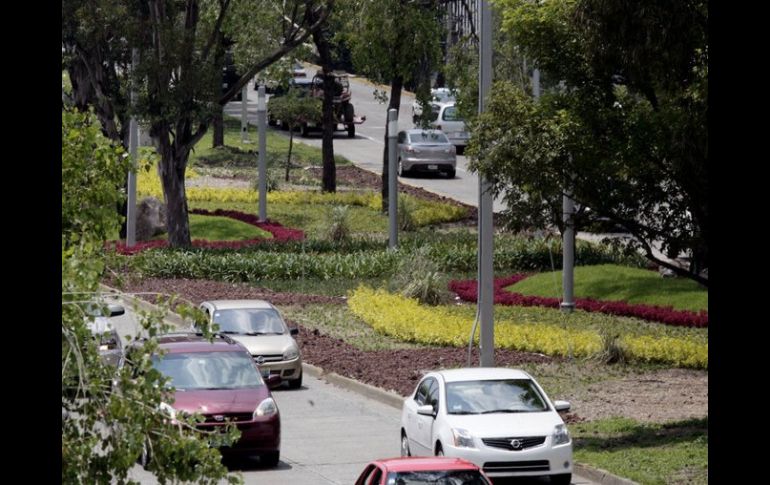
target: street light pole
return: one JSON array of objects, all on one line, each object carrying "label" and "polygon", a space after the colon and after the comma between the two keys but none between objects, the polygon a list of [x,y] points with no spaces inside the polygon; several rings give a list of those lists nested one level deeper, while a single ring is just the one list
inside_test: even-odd
[{"label": "street light pole", "polygon": [[258,127],[258,157],[259,213],[258,217],[260,222],[265,222],[267,219],[267,209],[266,194],[267,190],[266,147],[267,112],[265,98],[265,85],[260,85],[258,89],[258,105],[257,109]]},{"label": "street light pole", "polygon": [[388,181],[389,217],[389,249],[396,249],[398,243],[397,220],[397,198],[398,198],[396,161],[397,157],[396,149],[398,128],[398,111],[395,109],[389,109],[388,114],[388,153],[389,163],[388,167],[389,171]]},{"label": "street light pole", "polygon": [[[137,185],[136,174],[138,158],[138,150],[139,136],[138,123],[135,115],[130,117],[129,130],[129,143],[130,165],[128,174],[127,201],[126,247],[133,247],[136,243],[136,222],[137,218],[136,197]],[[132,51],[132,64],[131,66],[132,74],[135,74],[139,59],[138,49],[134,48]],[[136,106],[137,96],[135,82],[132,82],[130,97],[131,106]]]},{"label": "street light pole", "polygon": [[[485,176],[479,173],[479,205],[478,228],[478,307],[480,330],[480,366],[485,367],[491,367],[495,365],[494,354],[494,322],[493,303],[494,299],[493,270],[493,198],[491,190],[491,184]],[[479,53],[480,62],[479,79],[479,101],[478,110],[481,115],[485,110],[487,99],[492,83],[492,32],[491,11],[488,1],[480,0],[480,23],[479,30],[480,34]]]},{"label": "street light pole", "polygon": [[247,102],[248,84],[242,88],[241,118],[241,139],[242,143],[249,143],[248,136],[248,130],[247,107]]}]

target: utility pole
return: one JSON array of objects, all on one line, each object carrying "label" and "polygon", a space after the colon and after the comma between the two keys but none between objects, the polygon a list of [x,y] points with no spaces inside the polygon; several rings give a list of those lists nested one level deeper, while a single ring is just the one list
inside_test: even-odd
[{"label": "utility pole", "polygon": [[389,249],[396,249],[398,244],[397,217],[397,200],[398,196],[397,181],[397,172],[396,163],[397,155],[396,151],[398,127],[398,111],[395,109],[389,109],[388,114],[388,168],[389,172],[388,177],[389,211]]},{"label": "utility pole", "polygon": [[[126,247],[133,247],[136,243],[136,223],[137,217],[136,210],[136,197],[137,185],[136,174],[138,158],[138,150],[139,136],[138,123],[135,115],[130,118],[129,131],[129,143],[130,165],[128,176],[128,195],[127,206]],[[132,74],[135,74],[139,59],[138,48],[132,49]],[[137,94],[134,79],[131,84],[130,101],[133,107],[137,101]]]},{"label": "utility pole", "polygon": [[267,205],[266,199],[267,185],[266,154],[266,143],[267,115],[265,95],[265,85],[260,85],[258,89],[258,105],[257,109],[258,127],[258,181],[259,196],[258,200],[259,212],[258,218],[261,223],[267,221],[267,213],[266,209]]},{"label": "utility pole", "polygon": [[241,139],[242,143],[249,143],[248,134],[247,104],[248,100],[247,98],[248,88],[248,84],[242,88],[241,118]]},{"label": "utility pole", "polygon": [[[494,322],[493,303],[494,299],[493,270],[493,198],[491,190],[491,184],[485,176],[479,173],[478,260],[478,308],[480,327],[480,367],[491,367],[495,366],[494,353]],[[479,113],[484,112],[488,95],[491,89],[492,81],[492,33],[491,10],[487,0],[480,0],[480,20],[479,31],[480,35],[479,52],[480,63],[479,76]]]}]

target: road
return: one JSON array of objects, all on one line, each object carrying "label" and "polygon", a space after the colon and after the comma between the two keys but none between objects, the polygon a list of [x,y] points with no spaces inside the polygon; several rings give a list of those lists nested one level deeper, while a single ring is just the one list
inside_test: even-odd
[{"label": "road", "polygon": [[[340,388],[311,376],[306,371],[302,388],[297,390],[277,389],[273,393],[281,414],[282,431],[280,463],[275,469],[267,469],[259,465],[256,459],[224,462],[231,471],[242,473],[245,484],[337,485],[352,484],[368,462],[374,459],[398,456],[400,452],[399,434],[400,410],[352,391]],[[126,314],[112,318],[112,322],[121,338],[126,341],[126,336],[137,336],[140,332],[132,306],[124,302]],[[137,465],[131,471],[129,477],[143,484],[157,483],[153,476]],[[596,483],[573,474],[573,485],[596,485]],[[547,480],[532,480],[518,483],[546,484]]]},{"label": "road", "polygon": [[[382,158],[383,154],[387,104],[378,103],[373,94],[375,85],[362,78],[350,78],[351,99],[357,116],[366,116],[366,122],[356,126],[356,137],[351,139],[344,131],[335,132],[334,141],[334,152],[347,158],[357,166],[378,174],[382,174]],[[433,177],[419,176],[398,178],[401,183],[412,185],[473,206],[478,206],[478,177],[467,169],[468,159],[464,156],[458,154],[457,161],[456,178],[451,180],[444,177]],[[412,111],[411,106],[415,96],[405,91],[402,95],[399,113],[399,129],[408,129],[414,127],[411,119]],[[247,117],[250,123],[257,126],[257,93],[251,84],[248,90]],[[313,132],[306,139],[296,134],[295,141],[321,148],[321,132]],[[224,110],[226,114],[241,119],[241,101],[228,103]],[[492,210],[500,213],[505,207],[501,200],[496,199]],[[311,65],[307,74],[313,76],[317,68]],[[286,134],[282,130],[274,129],[276,133]],[[252,134],[252,141],[256,141],[256,136]]]}]

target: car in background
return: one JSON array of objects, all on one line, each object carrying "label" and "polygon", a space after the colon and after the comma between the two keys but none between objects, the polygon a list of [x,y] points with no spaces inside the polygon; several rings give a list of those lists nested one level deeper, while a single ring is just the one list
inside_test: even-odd
[{"label": "car in background", "polygon": [[422,129],[417,128],[398,132],[397,140],[398,175],[403,177],[407,174],[416,172],[429,173],[445,173],[450,178],[454,178],[456,173],[456,149],[444,133],[438,130]]},{"label": "car in background", "polygon": [[474,464],[463,459],[443,457],[433,457],[421,458],[412,457],[375,460],[368,464],[357,479],[354,485],[375,485],[418,484],[422,483],[431,484],[472,485],[491,485],[489,478]]},{"label": "car in background", "polygon": [[292,76],[295,78],[308,78],[307,71],[303,65],[299,62],[294,62],[292,65]]},{"label": "car in background", "polygon": [[268,302],[261,300],[213,300],[201,302],[200,308],[208,317],[211,323],[219,326],[218,333],[227,335],[239,342],[248,350],[264,377],[275,375],[288,382],[289,389],[297,389],[301,387],[303,378],[302,359],[298,345],[293,336],[298,334],[298,328],[289,328],[278,310]]},{"label": "car in background", "polygon": [[[160,406],[173,423],[180,414],[201,414],[204,420],[195,425],[199,430],[213,432],[223,430],[227,424],[234,424],[240,431],[241,437],[230,446],[219,447],[223,455],[259,455],[260,461],[268,466],[276,466],[280,456],[280,413],[268,387],[251,356],[241,344],[226,336],[217,335],[212,342],[200,334],[188,333],[166,334],[158,338],[158,348],[166,353],[153,355],[153,367],[170,380],[169,384],[175,388],[174,401]],[[148,450],[153,448],[146,445],[140,462],[146,466],[151,458]]]},{"label": "car in background", "polygon": [[[431,102],[438,103],[443,103],[454,102],[456,99],[452,90],[448,88],[435,88],[431,90]],[[416,98],[412,105],[412,120],[415,125],[418,123],[419,119],[423,112],[423,108],[422,104]]]},{"label": "car in background", "polygon": [[447,103],[431,103],[431,120],[429,124],[430,128],[443,131],[449,139],[451,143],[457,147],[459,153],[463,152],[470,136],[465,121],[460,117],[458,109],[454,101]]},{"label": "car in background", "polygon": [[558,412],[569,410],[570,404],[565,401],[552,402],[534,378],[524,371],[505,368],[465,368],[429,372],[420,380],[412,394],[404,400],[401,422],[401,456],[420,456],[431,455],[463,458],[476,464],[490,477],[524,477],[547,476],[554,485],[568,485],[571,481],[573,462],[571,437]]},{"label": "car in background", "polygon": [[109,318],[113,317],[125,314],[124,306],[117,304],[104,304],[95,302],[87,305],[86,312],[94,319],[87,321],[86,325],[91,332],[96,343],[97,343],[100,356],[104,362],[113,366],[118,369],[122,366],[124,358],[124,351],[122,341]]}]

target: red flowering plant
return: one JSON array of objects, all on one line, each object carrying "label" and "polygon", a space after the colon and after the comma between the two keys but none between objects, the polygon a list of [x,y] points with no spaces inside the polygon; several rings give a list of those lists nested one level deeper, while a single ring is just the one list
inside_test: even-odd
[{"label": "red flowering plant", "polygon": [[[267,241],[276,241],[281,242],[302,240],[305,236],[303,230],[287,228],[277,222],[268,220],[260,223],[257,216],[237,211],[218,209],[214,211],[210,211],[203,209],[193,209],[189,213],[201,215],[229,217],[255,226],[272,234],[272,239],[260,238],[236,241],[211,241],[203,239],[192,239],[192,246],[197,248],[218,249],[238,249],[263,243]],[[121,255],[132,255],[145,250],[165,247],[169,246],[167,240],[138,241],[134,246],[129,248],[123,242],[115,241],[107,243],[107,247],[112,247]]]}]

